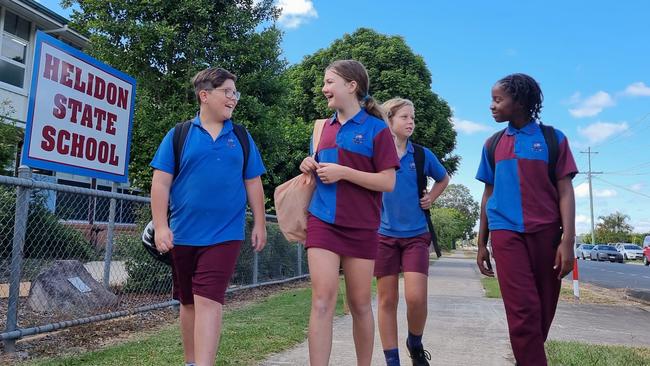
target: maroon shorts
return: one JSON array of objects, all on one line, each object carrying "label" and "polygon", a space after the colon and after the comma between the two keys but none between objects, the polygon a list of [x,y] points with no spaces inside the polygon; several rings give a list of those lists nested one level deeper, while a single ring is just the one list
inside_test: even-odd
[{"label": "maroon shorts", "polygon": [[310,214],[308,218],[305,248],[322,248],[333,252],[341,256],[352,257],[366,259],[375,259],[377,253],[378,241],[378,234],[376,230],[351,228],[333,224],[329,224]]},{"label": "maroon shorts", "polygon": [[427,232],[414,237],[400,238],[386,236],[379,234],[379,246],[373,274],[377,277],[399,274],[401,272],[416,272],[428,275],[429,263],[429,244],[431,241],[431,234]]},{"label": "maroon shorts", "polygon": [[191,246],[175,245],[171,251],[172,259],[173,293],[173,298],[179,300],[182,305],[194,304],[193,295],[201,296],[223,304],[226,289],[234,271],[242,242],[241,240],[234,240],[207,246]]}]

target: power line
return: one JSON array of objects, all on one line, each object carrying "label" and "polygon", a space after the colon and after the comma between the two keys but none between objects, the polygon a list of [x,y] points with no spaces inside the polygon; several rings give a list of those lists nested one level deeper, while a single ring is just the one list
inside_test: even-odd
[{"label": "power line", "polygon": [[[613,135],[613,137],[600,143],[596,143],[593,147],[599,147],[601,148],[606,145],[623,137],[628,137],[632,135],[633,130],[637,127],[646,119],[650,116],[650,112],[639,119],[633,123],[632,127],[628,129],[619,132]],[[650,123],[649,125],[645,126],[640,130],[635,132],[637,133],[642,131],[649,127],[650,127]]]},{"label": "power line", "polygon": [[597,179],[601,181],[617,188],[625,190],[629,192],[646,198],[650,198],[650,195],[647,195],[643,193],[635,191],[626,187],[612,183],[606,180],[599,177],[594,177]]}]

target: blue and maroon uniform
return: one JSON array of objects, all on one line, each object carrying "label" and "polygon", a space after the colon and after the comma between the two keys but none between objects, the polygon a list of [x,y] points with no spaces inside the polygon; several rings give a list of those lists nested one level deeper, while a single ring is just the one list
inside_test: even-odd
[{"label": "blue and maroon uniform", "polygon": [[[484,148],[476,179],[493,186],[493,192],[486,204],[486,212],[494,256],[497,266],[499,282],[506,311],[512,348],[518,363],[524,365],[546,365],[544,345],[556,309],[561,283],[557,278],[559,269],[553,270],[556,251],[561,239],[561,221],[558,189],[549,176],[548,157],[548,148],[539,124],[533,120],[519,130],[509,125],[499,141],[494,154],[495,167],[494,172],[489,162],[487,143]],[[558,143],[558,156],[554,173],[556,180],[575,177],[577,170],[566,136],[556,128],[555,132]]]},{"label": "blue and maroon uniform", "polygon": [[[379,227],[382,193],[370,190],[345,180],[330,184],[324,184],[318,177],[317,186],[309,207],[310,216],[308,222],[306,248],[317,247],[330,250],[340,255],[370,259],[375,259],[378,239],[377,232]],[[337,163],[360,171],[374,173],[393,168],[399,168],[399,162],[391,133],[385,122],[369,114],[363,109],[342,125],[335,116],[325,122],[315,159],[320,163]]]}]

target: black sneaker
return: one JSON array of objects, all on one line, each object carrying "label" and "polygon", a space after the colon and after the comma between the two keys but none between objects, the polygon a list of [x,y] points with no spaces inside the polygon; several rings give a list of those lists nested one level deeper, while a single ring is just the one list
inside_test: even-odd
[{"label": "black sneaker", "polygon": [[409,345],[407,340],[406,344],[409,354],[409,356],[412,360],[412,366],[430,366],[428,360],[431,360],[431,355],[428,351],[424,350],[422,345],[416,348],[411,348]]}]

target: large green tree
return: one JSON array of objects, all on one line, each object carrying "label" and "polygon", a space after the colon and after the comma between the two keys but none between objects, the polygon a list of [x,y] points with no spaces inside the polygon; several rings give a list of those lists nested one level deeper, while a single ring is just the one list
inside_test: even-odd
[{"label": "large green tree", "polygon": [[108,2],[101,0],[63,0],[65,6],[78,5],[72,16],[73,25],[90,36],[90,47],[85,51],[116,68],[135,77],[137,81],[137,91],[131,150],[130,175],[132,184],[148,191],[152,170],[147,166],[165,133],[177,123],[192,117],[198,109],[190,80],[195,73],[209,66],[224,67],[238,76],[237,87],[243,94],[235,111],[234,120],[247,126],[259,146],[269,173],[264,177],[265,185],[269,190],[289,174],[289,169],[302,155],[297,148],[308,135],[306,127],[292,120],[283,105],[287,88],[281,76],[287,64],[280,57],[281,31],[274,25],[279,13],[271,0],[232,0],[226,1],[204,0],[117,0]]},{"label": "large green tree", "polygon": [[304,58],[302,62],[289,68],[287,74],[290,84],[289,106],[291,114],[298,116],[301,121],[311,121],[332,114],[321,91],[324,70],[333,61],[339,59],[355,59],[363,63],[367,69],[370,77],[370,93],[376,99],[382,102],[394,97],[408,98],[414,102],[416,113],[416,128],[413,140],[432,149],[441,160],[450,173],[456,172],[460,158],[452,153],[456,142],[456,134],[450,122],[451,112],[449,105],[431,90],[431,74],[421,56],[415,54],[402,37],[382,35],[370,29],[361,28],[351,34],[346,34],[340,39],[334,41],[330,46]]},{"label": "large green tree", "polygon": [[438,242],[441,247],[448,250],[454,249],[456,241],[463,239],[466,219],[462,212],[454,208],[435,208],[431,210],[432,222],[437,235]]},{"label": "large green tree", "polygon": [[[630,218],[629,216],[617,211],[608,215],[599,216],[598,219],[601,221],[596,225],[595,236],[596,243],[607,243],[628,242],[632,241],[633,227],[627,222]],[[590,243],[591,241],[591,233],[584,235],[583,240]]]},{"label": "large green tree", "polygon": [[470,190],[465,186],[461,184],[450,184],[434,203],[434,207],[447,208],[452,208],[457,210],[464,216],[463,232],[466,238],[471,238],[474,234],[474,228],[480,215],[480,208],[478,202],[475,201],[471,195]]}]

